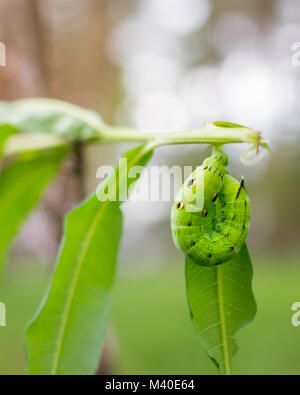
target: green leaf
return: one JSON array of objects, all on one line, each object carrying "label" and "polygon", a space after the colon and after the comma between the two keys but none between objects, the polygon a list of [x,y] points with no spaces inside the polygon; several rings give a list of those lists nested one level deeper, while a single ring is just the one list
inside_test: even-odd
[{"label": "green leaf", "polygon": [[72,104],[52,99],[25,99],[10,103],[4,102],[0,102],[0,124],[11,124],[23,132],[28,133],[46,133],[56,135],[62,137],[67,141],[73,141],[75,140],[88,141],[100,138],[101,132],[101,128],[103,123],[101,117],[95,112],[81,108]]},{"label": "green leaf", "polygon": [[4,167],[0,175],[0,235],[0,261],[3,262],[4,255],[9,245],[18,232],[20,226],[30,211],[39,200],[44,189],[57,173],[63,160],[66,155],[66,149],[57,149],[59,150],[45,152],[42,154],[27,154],[20,157],[18,159]]},{"label": "green leaf", "polygon": [[[26,335],[27,343],[28,373],[34,375],[45,374],[49,375],[82,374],[93,374],[97,369],[104,340],[111,294],[111,288],[113,283],[118,250],[122,229],[122,217],[119,207],[121,202],[107,200],[100,202],[95,195],[67,215],[64,240],[58,260],[56,271],[45,303],[41,308],[36,318],[29,327]],[[135,180],[127,179],[127,172],[135,165],[142,166],[146,165],[151,156],[152,146],[141,146],[130,151],[124,156],[127,160],[127,171],[123,168],[117,168],[115,181],[112,175],[106,182],[101,185],[101,190],[106,190],[108,186],[114,184],[117,192],[126,185],[128,189]]]},{"label": "green leaf", "polygon": [[3,153],[6,142],[8,138],[17,133],[17,130],[10,125],[4,124],[6,125],[0,125],[0,158],[1,158]]},{"label": "green leaf", "polygon": [[221,121],[217,121],[212,123],[214,124],[214,125],[219,127],[228,128],[246,128],[245,126],[234,123]]},{"label": "green leaf", "polygon": [[38,152],[42,154],[42,151],[46,150],[47,151],[58,148],[67,147],[66,141],[61,138],[57,136],[47,134],[37,133],[20,133],[12,135],[8,138],[3,148],[3,156],[7,157],[8,156],[17,155],[30,152]]},{"label": "green leaf", "polygon": [[186,276],[187,298],[193,323],[200,341],[208,353],[211,358],[216,364],[222,374],[230,374],[230,360],[237,350],[237,345],[234,336],[238,329],[249,322],[252,321],[256,313],[256,305],[252,290],[252,279],[253,275],[251,261],[246,244],[245,244],[237,255],[229,261],[223,264],[213,267],[203,267],[186,260]]}]

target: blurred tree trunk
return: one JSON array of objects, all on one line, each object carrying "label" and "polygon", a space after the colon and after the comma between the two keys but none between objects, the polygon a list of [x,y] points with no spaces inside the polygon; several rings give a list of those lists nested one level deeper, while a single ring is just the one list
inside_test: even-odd
[{"label": "blurred tree trunk", "polygon": [[[1,87],[0,100],[15,100],[23,97],[44,96],[49,96],[48,83],[49,79],[47,65],[47,50],[44,45],[44,27],[40,15],[39,2],[35,0],[4,0],[0,1],[1,39],[5,44],[7,49],[7,66],[0,69],[0,81]],[[25,225],[16,244],[15,250],[18,255],[29,254],[36,254],[49,260],[49,254],[52,258],[56,255],[61,236],[63,216],[82,199],[84,192],[82,188],[82,152],[78,146],[75,154],[67,162],[59,177],[47,194],[39,210],[35,211]],[[41,222],[45,222],[47,226],[47,232],[40,232]]]},{"label": "blurred tree trunk", "polygon": [[[0,100],[13,100],[25,97],[41,96],[54,97],[75,102],[80,105],[97,109],[109,119],[111,119],[116,89],[112,89],[115,73],[114,69],[104,54],[108,27],[105,12],[108,2],[103,0],[88,0],[81,2],[73,1],[74,8],[83,5],[73,20],[69,19],[71,14],[67,4],[56,0],[49,2],[41,0],[0,0],[0,40],[5,43],[7,50],[7,67],[0,68]],[[62,224],[65,214],[82,200],[85,196],[84,161],[84,153],[81,145],[76,143],[72,157],[68,159],[61,173],[48,192],[39,209],[34,211],[22,230],[13,252],[22,259],[27,255],[47,260],[56,256],[62,233]],[[98,373],[109,373],[111,370],[109,346],[105,345],[101,365]]]},{"label": "blurred tree trunk", "polygon": [[41,96],[45,94],[45,83],[41,66],[42,60],[38,38],[37,25],[37,17],[33,10],[33,2],[30,0],[2,0],[0,3],[0,27],[1,39],[7,47],[7,66],[1,69],[0,76],[1,89],[0,94],[1,99],[14,99],[29,96]]}]

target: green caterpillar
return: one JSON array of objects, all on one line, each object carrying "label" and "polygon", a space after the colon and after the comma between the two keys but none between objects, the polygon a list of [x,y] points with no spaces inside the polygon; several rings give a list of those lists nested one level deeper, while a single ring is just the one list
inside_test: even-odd
[{"label": "green caterpillar", "polygon": [[226,168],[228,164],[228,156],[222,150],[217,150],[203,162],[202,166],[198,167],[183,184],[179,191],[172,208],[171,217],[171,224],[173,239],[176,246],[186,257],[195,263],[204,266],[211,266],[223,263],[232,258],[244,244],[248,233],[250,220],[250,203],[244,185],[244,179],[240,182],[230,176]]}]

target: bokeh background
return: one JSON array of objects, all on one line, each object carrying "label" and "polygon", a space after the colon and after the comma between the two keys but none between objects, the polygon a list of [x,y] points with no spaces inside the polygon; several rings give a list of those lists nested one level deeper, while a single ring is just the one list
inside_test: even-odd
[{"label": "bokeh background", "polygon": [[[242,145],[225,147],[231,158],[230,169],[237,178],[244,174],[252,205],[252,221],[249,244],[254,266],[254,289],[258,305],[258,314],[254,322],[240,331],[237,337],[240,349],[233,363],[233,372],[248,374],[300,374],[300,329],[291,325],[292,304],[300,300],[299,192],[300,148],[300,68],[292,64],[292,43],[300,41],[300,2],[296,0],[254,0],[247,2],[230,0],[0,0],[0,39],[7,47],[7,67],[0,67],[0,100],[12,100],[26,97],[41,96],[63,99],[98,111],[108,123],[144,129],[176,130],[198,128],[206,121],[224,120],[244,124],[260,131],[270,143],[272,155],[264,153],[256,166],[246,166],[238,159],[247,147]],[[169,226],[170,202],[127,202],[124,206],[125,224],[118,277],[116,282],[112,319],[100,372],[130,374],[215,374],[216,370],[207,357],[195,337],[186,306],[182,257],[173,247]],[[33,314],[49,280],[58,246],[63,212],[73,206],[78,198],[74,186],[65,194],[65,182],[70,176],[71,164],[67,164],[39,207],[30,217],[14,246],[1,291],[1,298],[7,305],[7,328],[0,328],[0,374],[22,374],[25,370],[23,339],[24,327]],[[85,194],[89,193],[97,186],[96,171],[98,166],[114,164],[130,144],[107,144],[85,148],[84,152]],[[209,154],[205,146],[177,146],[158,149],[150,163],[157,165],[197,165]]]}]

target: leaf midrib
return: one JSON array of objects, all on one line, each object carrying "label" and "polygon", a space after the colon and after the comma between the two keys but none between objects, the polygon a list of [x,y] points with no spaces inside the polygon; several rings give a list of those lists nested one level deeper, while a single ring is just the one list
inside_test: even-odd
[{"label": "leaf midrib", "polygon": [[224,304],[223,284],[222,271],[222,265],[218,265],[217,268],[217,288],[218,294],[219,312],[220,318],[221,338],[222,350],[223,354],[224,364],[224,371],[225,375],[229,375],[230,373],[230,367],[229,354],[227,334],[227,330],[225,317]]},{"label": "leaf midrib", "polygon": [[[223,264],[217,265],[217,271],[216,269],[217,277],[217,289],[218,299],[219,311],[220,321],[221,339],[222,349],[224,364],[224,375],[230,375],[230,369],[229,352],[226,322],[225,315],[224,296],[223,283]],[[216,207],[216,214],[217,220],[220,216],[220,204],[217,200]]]},{"label": "leaf midrib", "polygon": [[57,373],[58,369],[62,346],[63,346],[66,330],[68,324],[68,320],[70,309],[71,311],[73,297],[78,281],[82,266],[84,262],[84,259],[87,253],[93,234],[98,222],[101,218],[105,208],[107,205],[108,201],[105,201],[98,212],[88,233],[88,236],[84,244],[84,248],[82,252],[79,256],[79,260],[71,286],[66,303],[66,311],[63,317],[62,323],[59,330],[57,345],[54,353],[54,357],[53,366],[51,372],[52,375],[55,375]]}]

